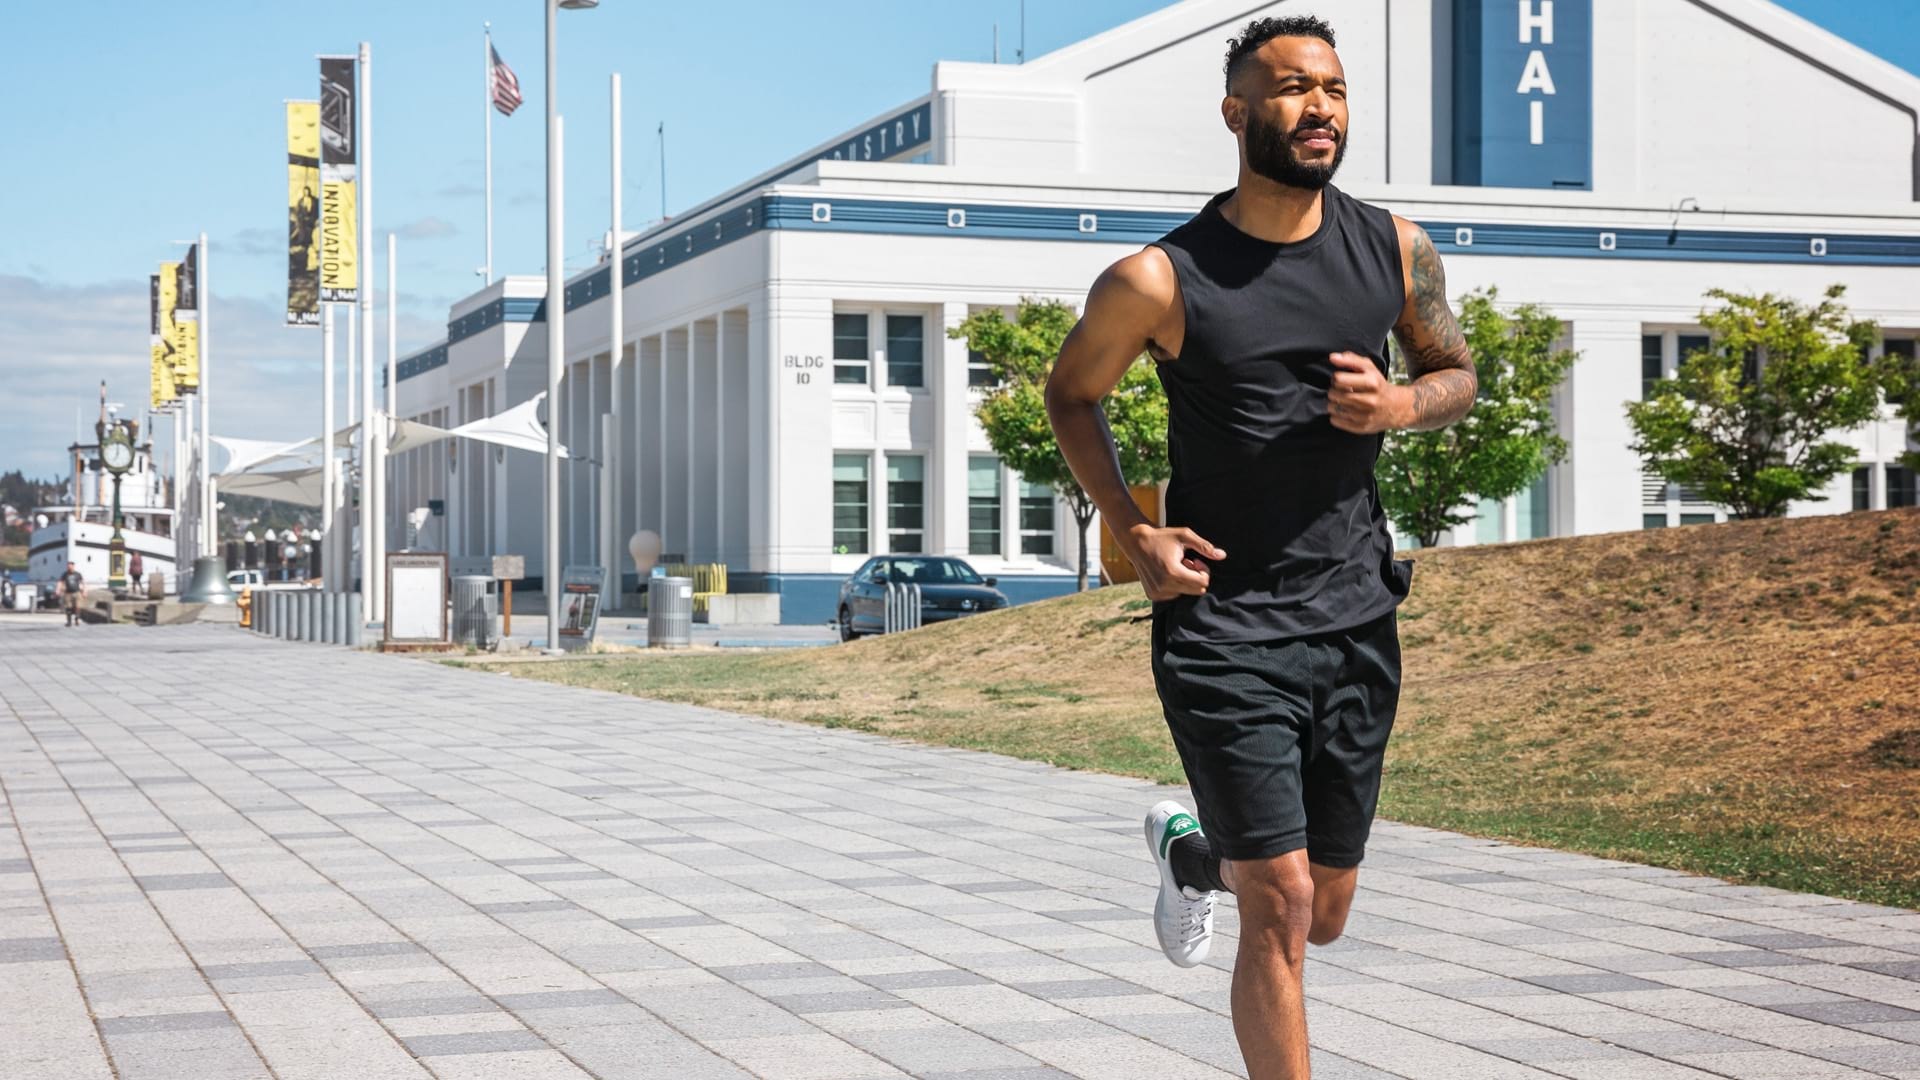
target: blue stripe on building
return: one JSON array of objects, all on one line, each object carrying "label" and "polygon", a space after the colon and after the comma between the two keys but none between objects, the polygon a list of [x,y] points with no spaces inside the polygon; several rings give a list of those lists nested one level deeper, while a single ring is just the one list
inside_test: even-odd
[{"label": "blue stripe on building", "polygon": [[[763,195],[644,245],[629,244],[621,259],[624,288],[766,229],[1098,243],[1143,244],[1159,238],[1192,216],[1184,211],[1107,210],[990,204],[956,204],[860,199],[837,200]],[[1920,267],[1920,236],[1698,230],[1422,221],[1437,249],[1448,254],[1540,257]],[[505,322],[544,322],[546,305],[540,298],[501,298],[448,322],[447,341],[401,363],[401,380],[446,363],[445,347]],[[565,286],[565,306],[569,312],[610,294],[609,268],[604,267]]]}]

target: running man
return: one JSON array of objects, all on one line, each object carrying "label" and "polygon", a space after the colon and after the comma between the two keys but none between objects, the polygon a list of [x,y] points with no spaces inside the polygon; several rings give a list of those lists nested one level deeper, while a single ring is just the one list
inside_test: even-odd
[{"label": "running man", "polygon": [[[1469,351],[1449,306],[1441,263],[1422,229],[1330,186],[1348,143],[1348,89],[1329,25],[1314,17],[1255,19],[1228,45],[1223,116],[1239,147],[1238,183],[1160,241],[1116,263],[1099,278],[1047,384],[1048,414],[1068,462],[1128,554],[1153,605],[1152,660],[1157,689],[1197,805],[1197,816],[1169,800],[1150,810],[1145,832],[1161,875],[1155,929],[1168,958],[1185,967],[1205,960],[1211,943],[1215,892],[1235,893],[1242,926],[1230,998],[1235,1031],[1252,1080],[1304,1080],[1310,1073],[1301,977],[1307,943],[1329,944],[1343,931],[1376,804],[1383,756],[1398,697],[1400,670],[1395,608],[1408,592],[1412,564],[1396,561],[1372,473],[1386,430],[1442,428],[1468,413],[1478,387]],[[1128,496],[1100,403],[1144,349],[1154,360],[1169,399],[1168,527],[1149,523]],[[1409,383],[1391,381],[1385,351],[1390,332],[1406,357]]]}]

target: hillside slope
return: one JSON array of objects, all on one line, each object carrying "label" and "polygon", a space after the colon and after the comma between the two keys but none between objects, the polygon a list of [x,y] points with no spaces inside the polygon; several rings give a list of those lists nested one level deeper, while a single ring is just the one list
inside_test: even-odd
[{"label": "hillside slope", "polygon": [[[1679,866],[1734,878],[1920,906],[1920,510],[1899,510],[1421,552],[1411,597],[1401,611],[1406,683],[1382,797],[1385,817]],[[516,667],[521,674],[1175,781],[1181,777],[1151,686],[1144,602],[1137,586],[1120,586],[832,649],[747,655],[637,656]]]}]

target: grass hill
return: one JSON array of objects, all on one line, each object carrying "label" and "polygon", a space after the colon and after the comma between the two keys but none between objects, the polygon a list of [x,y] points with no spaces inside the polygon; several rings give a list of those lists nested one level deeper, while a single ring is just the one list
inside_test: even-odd
[{"label": "grass hill", "polygon": [[[1685,528],[1422,552],[1400,623],[1406,680],[1380,810],[1386,818],[1696,870],[1733,879],[1920,907],[1920,509]],[[523,675],[1177,782],[1182,778],[1151,684],[1145,604],[1137,586],[1118,586],[837,648],[746,654],[643,654],[511,667]]]}]

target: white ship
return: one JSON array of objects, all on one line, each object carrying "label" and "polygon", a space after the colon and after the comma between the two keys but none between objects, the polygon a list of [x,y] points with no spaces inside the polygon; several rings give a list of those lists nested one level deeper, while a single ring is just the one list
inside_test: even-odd
[{"label": "white ship", "polygon": [[[110,577],[110,544],[114,530],[112,518],[114,480],[102,463],[99,444],[76,443],[68,448],[73,478],[70,503],[35,508],[33,516],[37,526],[29,542],[28,580],[36,585],[56,581],[72,561],[90,589],[107,587]],[[140,555],[142,580],[137,587],[144,592],[146,578],[157,572],[163,574],[167,594],[178,592],[171,490],[168,481],[154,465],[151,441],[135,445],[132,464],[120,481],[121,532],[130,564],[136,551]]]}]

